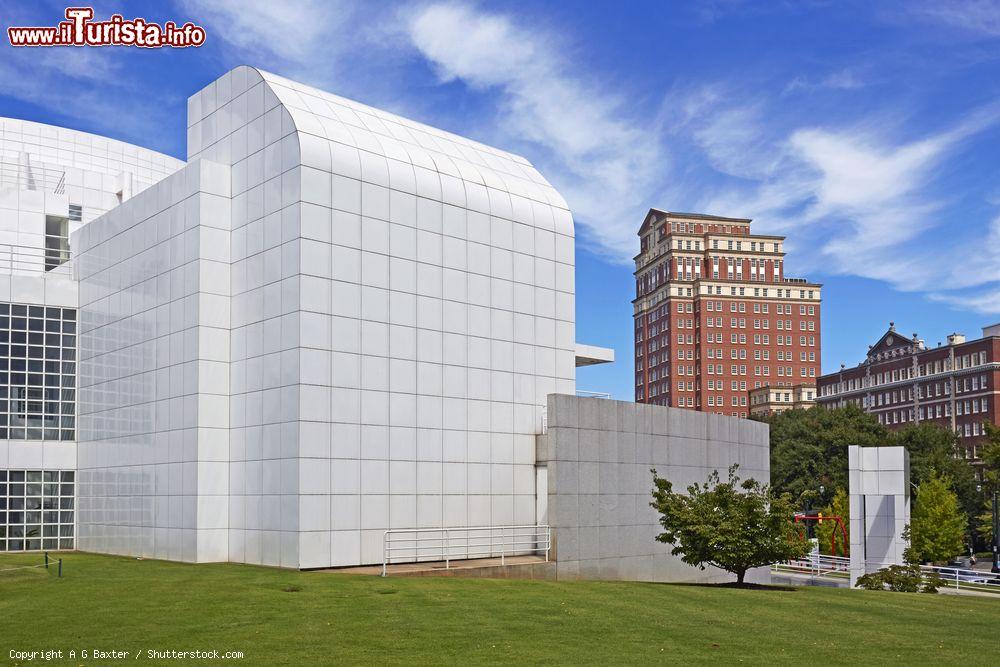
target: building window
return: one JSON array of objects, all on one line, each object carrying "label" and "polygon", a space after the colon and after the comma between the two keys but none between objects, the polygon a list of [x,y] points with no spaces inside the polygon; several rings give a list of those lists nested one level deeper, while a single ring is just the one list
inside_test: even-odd
[{"label": "building window", "polygon": [[45,271],[49,271],[67,262],[69,257],[68,218],[46,215],[44,263]]},{"label": "building window", "polygon": [[75,440],[76,310],[72,309],[19,304],[0,304],[0,439],[25,440]]},{"label": "building window", "polygon": [[8,551],[74,549],[74,471],[0,470],[0,504],[6,511],[0,511],[0,552]]}]

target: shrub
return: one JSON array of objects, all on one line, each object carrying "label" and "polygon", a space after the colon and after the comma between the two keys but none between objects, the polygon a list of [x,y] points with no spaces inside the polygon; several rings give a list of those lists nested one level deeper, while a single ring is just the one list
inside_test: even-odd
[{"label": "shrub", "polygon": [[943,583],[937,573],[932,573],[925,576],[918,565],[893,565],[865,575],[858,578],[856,586],[868,590],[887,590],[896,592],[923,593],[936,593],[938,588]]}]

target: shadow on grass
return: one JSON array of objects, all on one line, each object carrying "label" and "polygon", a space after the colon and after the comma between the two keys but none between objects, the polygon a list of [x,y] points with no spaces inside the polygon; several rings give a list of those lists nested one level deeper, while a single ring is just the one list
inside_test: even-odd
[{"label": "shadow on grass", "polygon": [[718,589],[728,589],[749,590],[779,592],[798,592],[799,587],[779,585],[765,584],[745,583],[741,584],[736,582],[712,583],[678,582],[654,582],[658,585],[676,587],[688,587]]}]

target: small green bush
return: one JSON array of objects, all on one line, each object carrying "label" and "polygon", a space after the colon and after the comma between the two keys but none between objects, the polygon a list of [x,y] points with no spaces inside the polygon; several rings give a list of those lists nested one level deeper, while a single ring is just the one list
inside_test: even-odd
[{"label": "small green bush", "polygon": [[925,576],[918,565],[893,565],[859,577],[856,586],[868,590],[887,590],[896,592],[925,593],[937,593],[938,589],[943,583],[937,573],[931,573]]}]

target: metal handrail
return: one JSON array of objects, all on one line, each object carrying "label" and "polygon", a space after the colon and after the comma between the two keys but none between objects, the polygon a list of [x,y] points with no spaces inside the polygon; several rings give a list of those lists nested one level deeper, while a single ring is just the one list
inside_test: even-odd
[{"label": "metal handrail", "polygon": [[799,574],[807,574],[819,577],[845,577],[849,574],[850,558],[846,557],[818,554],[811,554],[805,557],[781,563],[776,563],[771,566],[772,572],[783,572]]},{"label": "metal handrail", "polygon": [[920,569],[925,575],[935,573],[950,588],[953,583],[956,590],[966,589],[996,594],[1000,594],[1000,574],[979,570],[948,566],[921,565]]},{"label": "metal handrail", "polygon": [[10,187],[20,190],[34,191],[38,190],[49,191],[59,194],[65,194],[66,169],[59,167],[49,167],[42,163],[35,165],[30,163],[30,157],[23,154],[23,161],[0,160],[0,187]]},{"label": "metal handrail", "polygon": [[[945,585],[956,590],[963,590],[1000,595],[1000,574],[979,570],[948,566],[921,565],[920,570],[925,575],[936,574]],[[776,563],[771,566],[772,572],[778,573],[795,574],[836,579],[846,579],[849,574],[850,559],[846,557],[812,554],[803,558],[781,563]],[[892,565],[879,561],[866,561],[865,571],[870,572]]]},{"label": "metal handrail", "polygon": [[500,557],[503,566],[507,555],[543,552],[547,563],[551,548],[551,529],[547,524],[530,525],[458,527],[393,529],[384,531],[382,576],[387,576],[387,566],[393,562],[394,554],[405,552],[396,562],[411,562],[444,561],[446,570],[450,568],[450,560],[465,560],[477,557]]},{"label": "metal handrail", "polygon": [[611,394],[607,392],[599,392],[583,390],[576,390],[575,395],[578,397],[611,399]]},{"label": "metal handrail", "polygon": [[[32,246],[28,246],[0,243],[0,274],[29,273],[46,273],[62,275],[69,275],[71,271],[68,261],[69,255],[69,250],[54,249]],[[46,271],[46,260],[63,260],[59,263]]]}]

